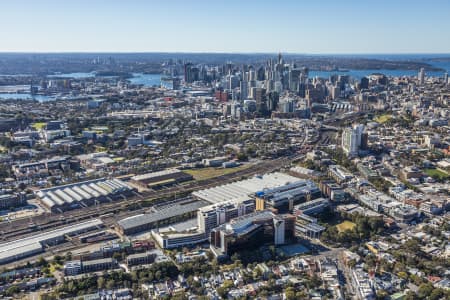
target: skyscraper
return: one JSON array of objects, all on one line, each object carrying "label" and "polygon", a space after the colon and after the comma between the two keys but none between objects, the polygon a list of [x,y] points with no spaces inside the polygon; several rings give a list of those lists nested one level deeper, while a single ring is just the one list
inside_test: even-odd
[{"label": "skyscraper", "polygon": [[271,111],[275,111],[277,109],[279,101],[279,94],[276,92],[270,92],[268,96],[268,110]]},{"label": "skyscraper", "polygon": [[259,81],[264,81],[265,79],[265,70],[263,66],[261,66],[257,71],[257,75],[256,73],[257,79]]},{"label": "skyscraper", "polygon": [[240,100],[244,100],[248,98],[248,82],[246,81],[241,81],[240,84]]},{"label": "skyscraper", "polygon": [[190,83],[192,79],[191,69],[193,65],[192,63],[186,63],[184,66],[184,80],[186,83]]},{"label": "skyscraper", "polygon": [[191,83],[195,81],[198,81],[200,77],[200,69],[196,67],[191,63],[186,63],[184,67],[184,81],[187,83]]},{"label": "skyscraper", "polygon": [[420,85],[423,85],[425,82],[425,72],[424,68],[421,68],[418,74],[418,80]]},{"label": "skyscraper", "polygon": [[300,69],[291,69],[289,72],[289,90],[296,92],[298,91],[298,87],[300,79],[301,73],[302,75],[302,70]]},{"label": "skyscraper", "polygon": [[364,128],[364,125],[359,124],[361,125],[356,125],[352,128],[346,128],[343,133],[342,136],[341,146],[345,153],[349,156],[353,156],[357,155],[361,147]]},{"label": "skyscraper", "polygon": [[234,75],[228,75],[226,76],[227,84],[227,89],[232,90],[235,88],[239,87],[240,84],[238,76]]},{"label": "skyscraper", "polygon": [[360,89],[368,89],[369,87],[369,79],[366,77],[362,77],[360,81]]},{"label": "skyscraper", "polygon": [[448,72],[445,72],[444,75],[444,84],[447,85],[449,84],[448,77]]},{"label": "skyscraper", "polygon": [[249,76],[248,81],[255,81],[256,79],[256,73],[252,68],[249,72]]},{"label": "skyscraper", "polygon": [[254,89],[253,97],[256,102],[257,112],[262,115],[264,116],[265,115],[269,112],[268,111],[266,100],[266,89],[262,88],[253,88],[252,90]]},{"label": "skyscraper", "polygon": [[335,100],[340,97],[341,90],[339,86],[332,86],[331,89],[331,97],[334,101]]}]

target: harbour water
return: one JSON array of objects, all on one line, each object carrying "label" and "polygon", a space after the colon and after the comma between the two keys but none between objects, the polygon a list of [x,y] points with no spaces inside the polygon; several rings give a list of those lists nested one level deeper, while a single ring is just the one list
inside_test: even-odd
[{"label": "harbour water", "polygon": [[149,74],[137,73],[133,73],[133,77],[129,79],[132,84],[141,84],[148,87],[156,86],[160,86],[162,74]]},{"label": "harbour water", "polygon": [[0,93],[0,100],[35,100],[41,102],[49,101],[54,100],[57,98],[53,96],[39,95],[32,95],[29,93]]},{"label": "harbour water", "polygon": [[[159,86],[161,79],[162,74],[152,74],[136,73],[132,73],[133,77],[129,79],[132,84],[141,84],[148,87],[155,86]],[[72,78],[76,79],[89,78],[95,77],[95,72],[79,72],[75,73],[65,73],[50,75],[46,77],[50,78]],[[106,76],[112,78],[115,76]]]},{"label": "harbour water", "polygon": [[46,76],[49,78],[72,78],[76,79],[87,78],[95,77],[95,72],[88,72],[90,73],[84,72],[77,72],[73,73],[60,73]]},{"label": "harbour water", "polygon": [[[14,93],[4,93],[0,92],[0,100],[35,100],[41,102],[56,100],[59,99],[55,96],[37,95],[32,95],[29,93],[22,92]],[[133,77],[129,79],[132,84],[141,84],[147,87],[158,86],[160,85],[162,74],[153,74],[133,73]],[[89,78],[95,77],[95,73],[77,72],[79,73],[65,73],[50,75],[46,77],[50,78],[72,78],[76,79]]]}]

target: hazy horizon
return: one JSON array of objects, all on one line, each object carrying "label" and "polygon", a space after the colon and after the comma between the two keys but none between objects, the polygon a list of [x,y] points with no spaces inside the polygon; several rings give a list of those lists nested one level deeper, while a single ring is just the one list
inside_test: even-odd
[{"label": "hazy horizon", "polygon": [[0,54],[220,54],[243,55],[276,55],[280,53],[284,55],[313,56],[364,56],[369,55],[377,56],[390,55],[395,56],[424,55],[429,55],[450,56],[450,52],[435,52],[437,53],[429,52],[386,52],[372,53],[368,52],[360,53],[331,53],[326,52],[322,53],[317,52],[315,53],[287,52],[283,51],[263,52],[230,52],[208,51],[0,51]]}]

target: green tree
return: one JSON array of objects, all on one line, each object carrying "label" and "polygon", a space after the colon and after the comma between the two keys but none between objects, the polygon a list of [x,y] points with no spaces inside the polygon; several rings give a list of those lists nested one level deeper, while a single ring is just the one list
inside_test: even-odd
[{"label": "green tree", "polygon": [[436,289],[434,289],[431,293],[429,297],[429,300],[437,300],[444,299],[444,291],[442,289],[438,288]]},{"label": "green tree", "polygon": [[63,262],[63,258],[59,255],[55,255],[54,258],[54,262],[59,265],[61,265]]},{"label": "green tree", "polygon": [[387,298],[389,294],[384,290],[378,290],[376,293],[376,299],[379,300],[383,300]]},{"label": "green tree", "polygon": [[37,262],[37,266],[41,266],[44,267],[48,266],[48,262],[46,261],[44,257],[40,256]]},{"label": "green tree", "polygon": [[238,261],[240,258],[238,253],[237,252],[235,253],[231,256],[231,260],[234,262]]},{"label": "green tree", "polygon": [[138,275],[136,271],[133,271],[129,274],[131,274],[131,281],[133,282],[137,282],[139,279]]},{"label": "green tree", "polygon": [[112,257],[113,259],[120,260],[122,259],[122,254],[119,252],[115,252]]},{"label": "green tree", "polygon": [[407,273],[403,271],[401,271],[397,273],[397,276],[403,279],[407,279],[408,277]]},{"label": "green tree", "polygon": [[244,152],[240,152],[237,156],[237,159],[240,161],[247,161],[248,159],[247,153],[246,155]]},{"label": "green tree", "polygon": [[409,291],[406,293],[405,300],[415,300],[417,299],[417,295],[412,291]]},{"label": "green tree", "polygon": [[5,294],[8,296],[13,296],[13,295],[18,293],[20,292],[20,288],[16,285],[14,285],[10,287],[6,290]]},{"label": "green tree", "polygon": [[295,296],[296,296],[296,299],[308,299],[308,295],[307,295],[306,291],[302,290],[303,291],[298,291]]},{"label": "green tree", "polygon": [[418,293],[419,298],[424,299],[431,295],[432,291],[433,293],[433,289],[434,289],[432,284],[428,282],[429,283],[424,283],[419,286]]},{"label": "green tree", "polygon": [[413,238],[406,241],[404,245],[404,248],[410,252],[416,254],[420,251],[420,244],[418,240]]},{"label": "green tree", "polygon": [[65,261],[69,261],[72,260],[72,254],[70,251],[66,253],[65,256]]},{"label": "green tree", "polygon": [[219,295],[222,299],[226,299],[228,294],[227,288],[226,290],[222,285],[220,288],[219,286],[216,290]]},{"label": "green tree", "polygon": [[162,276],[162,273],[159,269],[157,272],[156,270],[155,277],[155,278],[157,281],[161,280]]},{"label": "green tree", "polygon": [[107,281],[106,285],[106,289],[110,290],[114,288],[115,286],[115,281],[111,279]]},{"label": "green tree", "polygon": [[347,264],[349,268],[353,268],[355,267],[357,262],[356,261],[355,259],[352,259],[348,261]]},{"label": "green tree", "polygon": [[287,300],[295,300],[296,298],[295,292],[294,288],[290,287],[288,287],[285,291],[285,296]]},{"label": "green tree", "polygon": [[100,276],[101,277],[98,277],[97,281],[97,285],[98,289],[104,289],[105,285],[105,281],[104,277]]}]

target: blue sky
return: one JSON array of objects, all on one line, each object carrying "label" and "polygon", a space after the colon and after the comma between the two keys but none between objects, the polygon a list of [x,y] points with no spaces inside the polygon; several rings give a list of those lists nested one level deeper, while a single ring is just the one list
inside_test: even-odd
[{"label": "blue sky", "polygon": [[334,53],[450,53],[450,0],[377,0],[373,1],[357,0],[278,0],[274,1],[240,0],[217,1],[193,0],[0,0],[0,51],[47,52],[237,52],[284,52],[317,54]]}]

